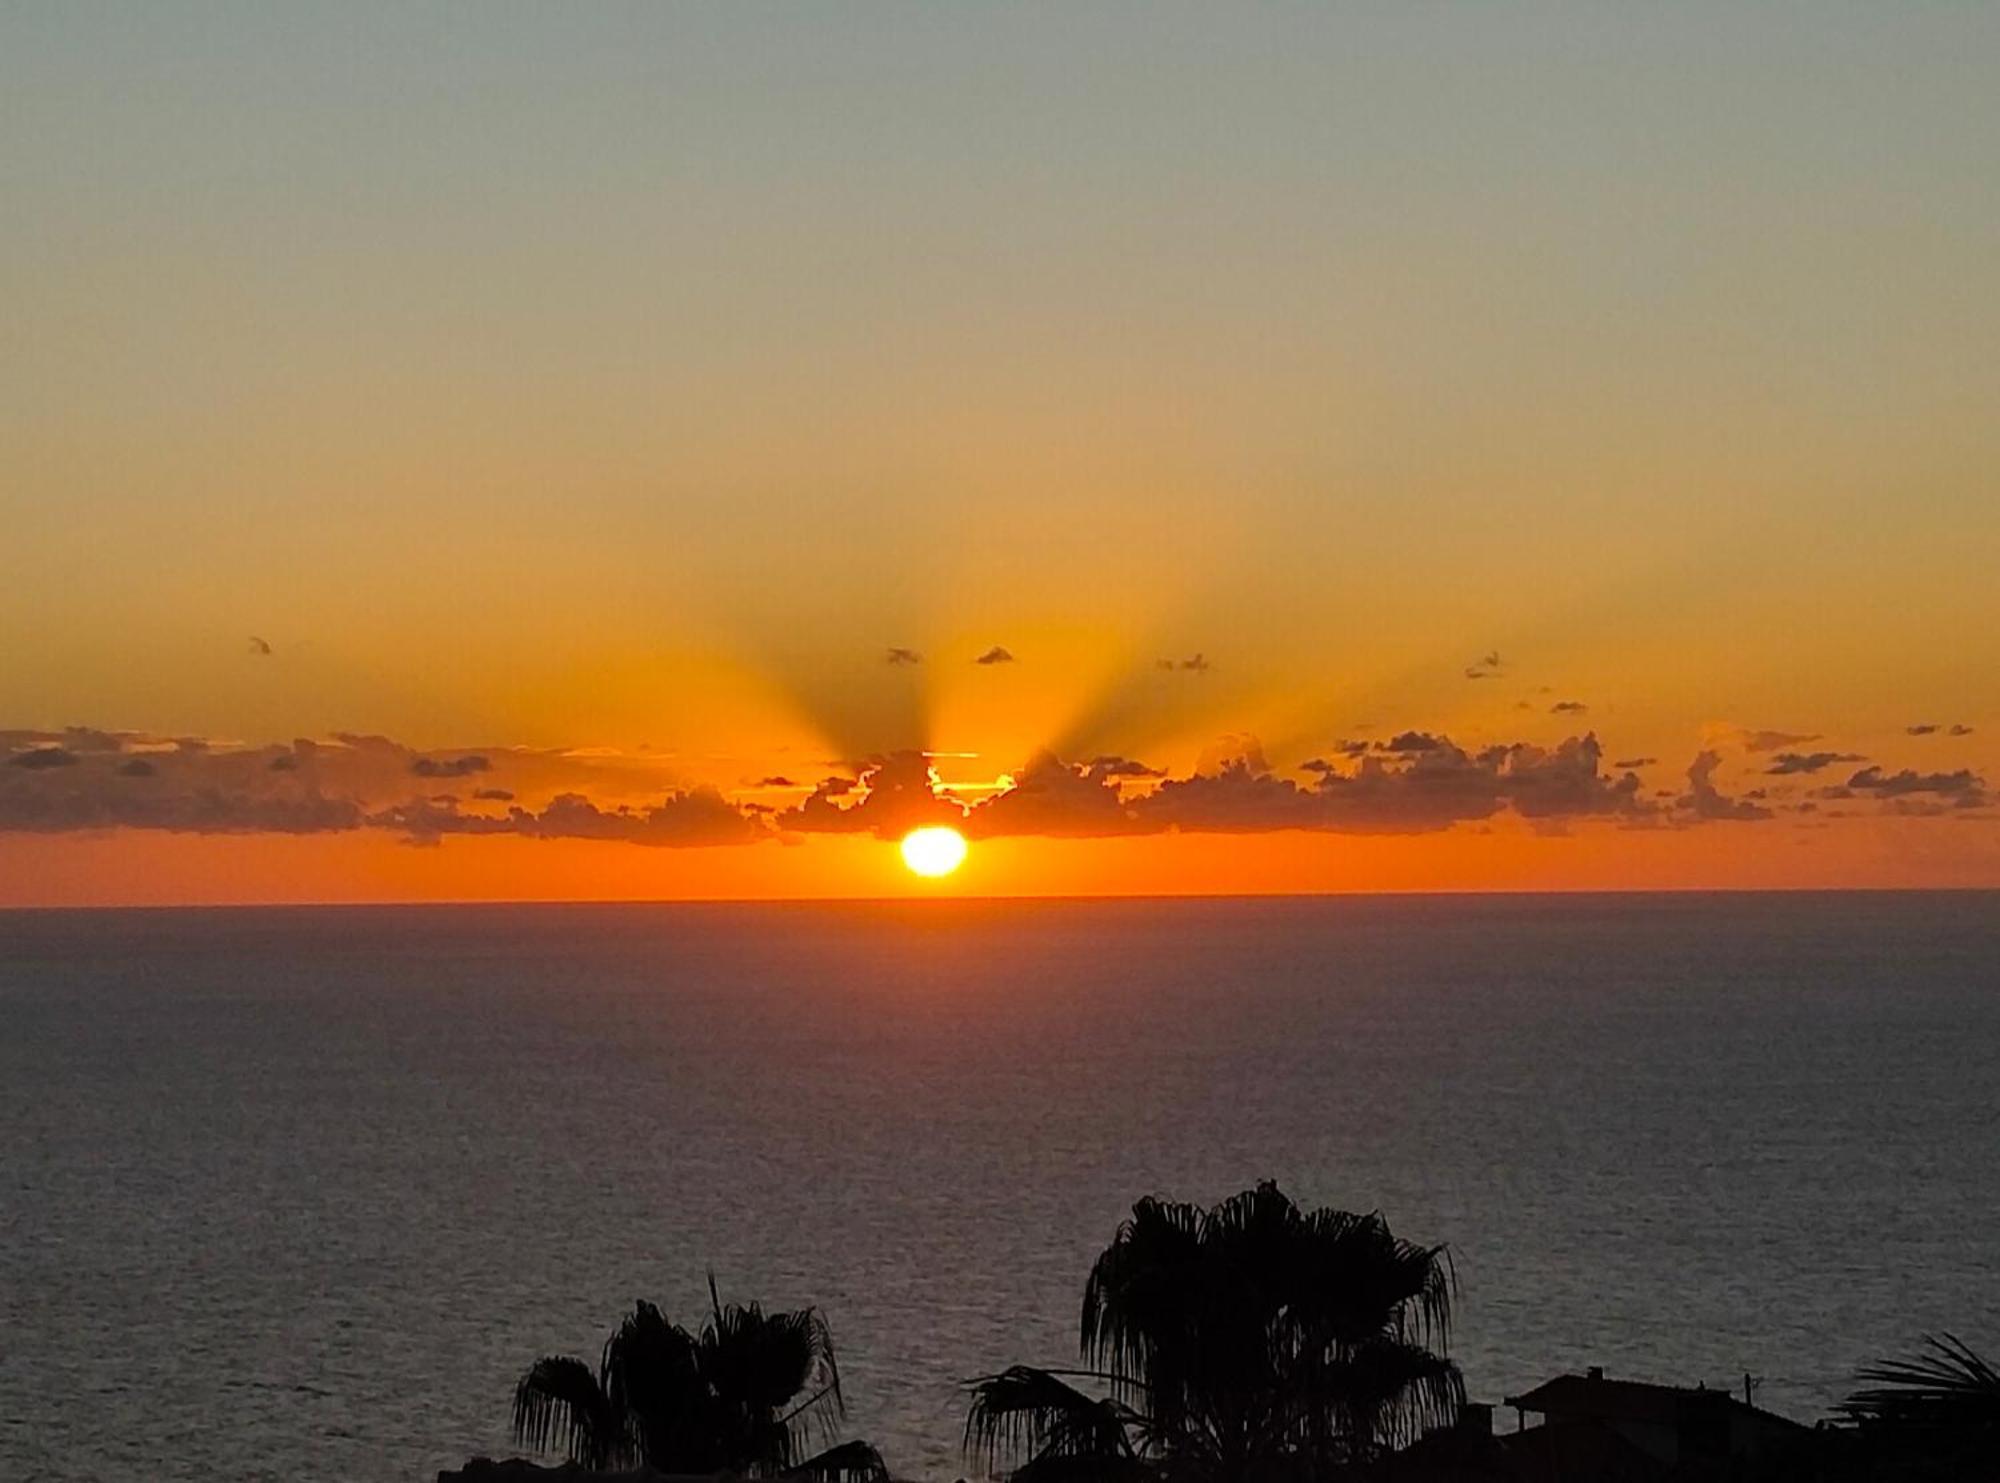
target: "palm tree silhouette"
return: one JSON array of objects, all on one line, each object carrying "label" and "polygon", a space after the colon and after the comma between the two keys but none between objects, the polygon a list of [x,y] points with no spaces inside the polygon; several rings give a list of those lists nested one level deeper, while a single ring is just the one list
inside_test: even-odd
[{"label": "palm tree silhouette", "polygon": [[2000,1371],[1955,1335],[1926,1336],[1923,1349],[1909,1357],[1883,1361],[1861,1370],[1858,1378],[1867,1384],[1849,1396],[1840,1409],[1859,1428],[1855,1434],[1874,1477],[1951,1478],[2000,1477]]},{"label": "palm tree silhouette", "polygon": [[710,1276],[711,1318],[697,1334],[669,1322],[654,1305],[640,1300],[608,1340],[595,1374],[581,1359],[545,1356],[530,1368],[517,1385],[512,1418],[515,1443],[542,1451],[562,1450],[572,1462],[597,1470],[642,1463],[664,1473],[727,1473],[745,1476],[807,1475],[850,1483],[880,1483],[888,1476],[880,1455],[865,1442],[849,1442],[803,1457],[812,1441],[827,1441],[844,1408],[830,1332],[816,1309],[766,1313],[757,1303],[722,1305]]},{"label": "palm tree silhouette", "polygon": [[1142,1199],[1091,1271],[1081,1309],[1080,1370],[1019,1366],[972,1381],[965,1441],[967,1455],[991,1468],[1004,1456],[1021,1460],[1016,1483],[1053,1483],[1062,1479],[1160,1478],[1258,1483],[1308,1477],[1340,1464],[1364,1460],[1454,1418],[1463,1400],[1462,1376],[1445,1355],[1454,1280],[1447,1250],[1397,1239],[1381,1215],[1300,1209],[1271,1182],[1209,1208]]}]

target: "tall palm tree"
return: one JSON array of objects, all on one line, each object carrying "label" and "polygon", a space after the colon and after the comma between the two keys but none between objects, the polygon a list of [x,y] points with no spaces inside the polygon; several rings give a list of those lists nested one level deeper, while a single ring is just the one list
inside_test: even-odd
[{"label": "tall palm tree", "polygon": [[864,1442],[848,1442],[805,1456],[813,1441],[827,1441],[844,1408],[830,1332],[816,1309],[766,1313],[758,1304],[723,1306],[710,1277],[711,1318],[697,1334],[668,1321],[654,1305],[640,1300],[606,1342],[597,1371],[575,1358],[555,1356],[538,1359],[516,1386],[512,1429],[517,1445],[561,1453],[594,1471],[640,1463],[668,1473],[728,1473],[750,1476],[801,1474],[848,1483],[879,1483],[888,1476],[879,1454]]},{"label": "tall palm tree", "polygon": [[1460,1373],[1446,1356],[1454,1282],[1448,1252],[1398,1239],[1381,1216],[1328,1209],[1303,1211],[1268,1181],[1209,1209],[1150,1198],[1140,1201],[1091,1271],[1081,1308],[1081,1369],[1017,1367],[972,1382],[966,1449],[992,1466],[1003,1455],[1021,1460],[1018,1483],[1129,1475],[1248,1483],[1295,1478],[1373,1456],[1453,1417],[1464,1399]]}]

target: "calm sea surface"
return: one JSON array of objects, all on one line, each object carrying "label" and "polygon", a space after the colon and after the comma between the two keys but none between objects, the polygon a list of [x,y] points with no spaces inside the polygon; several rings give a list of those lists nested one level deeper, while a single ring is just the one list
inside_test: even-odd
[{"label": "calm sea surface", "polygon": [[959,1379],[1017,1360],[1067,1360],[1087,1266],[1142,1192],[1210,1200],[1271,1176],[1304,1201],[1383,1209],[1401,1234],[1452,1242],[1463,1289],[1455,1348],[1475,1395],[1495,1399],[1565,1368],[1736,1386],[1753,1371],[1768,1405],[1811,1417],[1845,1391],[1854,1366],[1944,1327],[2000,1350],[2000,896],[1965,894],[790,906],[645,906],[0,914],[0,1478],[422,1479],[475,1453],[504,1454],[512,1380],[540,1352],[590,1356],[635,1295],[698,1319],[711,1267],[727,1296],[824,1307],[839,1345],[853,1431],[877,1441],[899,1474],[950,1479],[958,1473]]}]

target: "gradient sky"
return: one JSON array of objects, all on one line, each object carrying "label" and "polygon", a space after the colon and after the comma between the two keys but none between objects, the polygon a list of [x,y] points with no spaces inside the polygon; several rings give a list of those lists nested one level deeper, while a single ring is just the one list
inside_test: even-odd
[{"label": "gradient sky", "polygon": [[[0,901],[867,894],[910,887],[877,839],[759,823],[788,842],[643,849],[615,838],[413,837],[407,827],[258,824],[280,788],[382,812],[440,791],[415,766],[478,754],[508,799],[441,803],[486,818],[575,791],[606,811],[700,790],[779,811],[877,757],[930,748],[939,776],[988,796],[1045,749],[1074,765],[1115,754],[1182,779],[1362,758],[1405,730],[1450,740],[1459,755],[1596,736],[1607,781],[1638,759],[1640,809],[1524,818],[1517,800],[1439,829],[1155,824],[1129,838],[992,838],[948,889],[1015,891],[2000,884],[2000,154],[2000,10],[1990,6],[331,6],[81,4],[0,9],[0,732]],[[246,778],[298,738],[393,737],[382,769]],[[177,738],[205,738],[211,761],[140,779],[115,769]],[[168,787],[231,800],[206,816],[145,801]],[[1840,758],[1773,775],[1776,757]],[[16,765],[65,745],[70,765]]]}]

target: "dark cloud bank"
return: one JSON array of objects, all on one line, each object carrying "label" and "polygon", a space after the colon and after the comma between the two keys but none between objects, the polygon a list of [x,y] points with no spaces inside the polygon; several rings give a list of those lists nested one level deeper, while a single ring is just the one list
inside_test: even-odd
[{"label": "dark cloud bank", "polygon": [[[929,758],[911,751],[872,758],[825,778],[790,808],[727,796],[712,786],[670,786],[658,762],[499,747],[426,753],[374,735],[244,749],[75,728],[62,732],[0,732],[0,831],[54,833],[127,828],[202,833],[313,834],[377,829],[425,845],[456,835],[607,840],[654,847],[741,844],[770,838],[839,833],[894,838],[923,823],[953,823],[973,836],[1112,837],[1170,832],[1239,834],[1294,830],[1352,834],[1415,834],[1511,816],[1548,831],[1585,819],[1638,828],[1755,822],[1817,806],[1721,786],[1722,754],[1703,750],[1688,766],[1684,789],[1644,789],[1634,768],[1653,759],[1608,765],[1594,732],[1549,747],[1520,742],[1468,750],[1442,734],[1410,729],[1373,742],[1344,742],[1286,772],[1268,766],[1253,738],[1237,737],[1212,749],[1192,775],[1174,778],[1138,759],[1107,755],[1073,763],[1045,753],[1030,760],[997,793],[978,788],[964,799],[937,785]],[[1933,813],[1980,808],[1993,801],[1984,779],[1973,771],[1921,772],[1869,765],[1812,796],[1867,801],[1885,813]],[[1775,751],[1760,766],[1770,776],[1812,779],[1830,765],[1864,761],[1852,753]],[[467,803],[422,784],[477,777]]]}]

